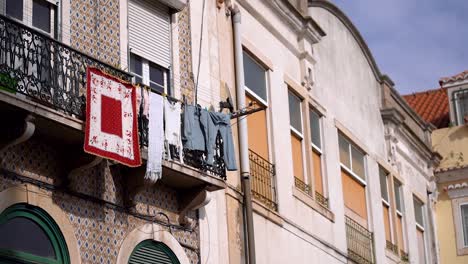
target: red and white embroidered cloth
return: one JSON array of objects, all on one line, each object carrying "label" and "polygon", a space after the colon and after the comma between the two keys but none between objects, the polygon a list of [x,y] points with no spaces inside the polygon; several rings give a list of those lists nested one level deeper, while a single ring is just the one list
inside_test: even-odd
[{"label": "red and white embroidered cloth", "polygon": [[135,167],[141,165],[140,151],[138,137],[136,102],[136,92],[133,86],[114,77],[110,76],[95,68],[87,68],[87,90],[86,121],[84,151],[105,158],[114,160],[131,167]]}]

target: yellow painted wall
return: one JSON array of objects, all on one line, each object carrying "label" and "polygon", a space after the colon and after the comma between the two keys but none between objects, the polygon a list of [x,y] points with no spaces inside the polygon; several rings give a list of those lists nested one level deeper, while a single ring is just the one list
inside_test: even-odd
[{"label": "yellow painted wall", "polygon": [[457,167],[468,165],[468,159],[465,157],[468,157],[468,126],[458,126],[440,129],[439,129],[432,132],[432,139],[433,149],[442,155],[443,159],[437,169]]},{"label": "yellow painted wall", "polygon": [[457,256],[456,243],[455,228],[452,213],[452,208],[451,201],[448,196],[447,192],[443,190],[443,186],[439,186],[439,196],[438,201],[436,205],[436,213],[437,227],[440,249],[440,256],[442,264],[468,264],[468,255],[462,256]]}]

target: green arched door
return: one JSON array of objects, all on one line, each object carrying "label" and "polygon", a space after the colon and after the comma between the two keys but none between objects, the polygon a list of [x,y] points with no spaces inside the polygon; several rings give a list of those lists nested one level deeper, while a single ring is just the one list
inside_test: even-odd
[{"label": "green arched door", "polygon": [[0,263],[9,263],[62,264],[69,264],[70,260],[67,247],[63,236],[54,220],[43,210],[37,207],[26,204],[16,204],[6,209],[0,216]]},{"label": "green arched door", "polygon": [[128,263],[131,264],[180,264],[180,262],[172,251],[165,244],[151,240],[145,240],[137,245],[131,255]]}]

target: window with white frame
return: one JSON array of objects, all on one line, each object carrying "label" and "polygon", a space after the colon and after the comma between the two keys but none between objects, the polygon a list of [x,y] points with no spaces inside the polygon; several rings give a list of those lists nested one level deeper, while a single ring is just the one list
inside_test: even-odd
[{"label": "window with white frame", "polygon": [[418,198],[414,197],[413,202],[414,207],[415,219],[416,223],[420,229],[424,229],[424,225],[423,208],[424,204]]},{"label": "window with white frame", "polygon": [[394,241],[393,232],[393,219],[391,212],[391,204],[389,186],[389,182],[390,178],[389,174],[383,167],[379,166],[379,171],[380,185],[382,201],[383,213],[385,233],[386,241],[387,241],[386,246],[387,249],[392,251],[397,254],[399,254],[398,250],[395,246],[396,242]]},{"label": "window with white frame", "polygon": [[[243,61],[245,81],[246,101],[246,106],[252,105],[268,107],[267,78],[267,69],[252,55],[245,50],[243,52]],[[269,161],[268,124],[268,111],[260,111],[247,116],[248,127],[249,149],[253,155],[257,155],[264,159]]]},{"label": "window with white frame", "polygon": [[155,91],[172,95],[170,77],[170,71],[172,62],[171,33],[171,13],[170,8],[161,1],[141,0],[128,0],[128,37],[130,54],[129,55],[130,64],[129,67],[130,71],[134,76],[134,81],[148,86]]},{"label": "window with white frame", "polygon": [[461,90],[453,92],[453,99],[455,111],[455,116],[457,124],[458,125],[462,125],[468,122],[468,89],[463,89],[465,90]]},{"label": "window with white frame", "polygon": [[266,85],[266,69],[259,63],[247,52],[243,50],[243,56],[244,76],[246,89],[248,93],[261,103],[266,106],[268,103],[268,99]]},{"label": "window with white frame", "polygon": [[396,217],[396,222],[395,224],[396,228],[397,240],[398,244],[397,244],[400,250],[401,251],[405,252],[405,231],[404,233],[405,228],[403,218],[404,209],[402,193],[402,185],[394,176],[393,181],[393,186],[395,199]]},{"label": "window with white frame", "polygon": [[137,55],[131,53],[130,60],[130,70],[134,77],[134,83],[141,83],[150,87],[157,92],[162,93],[171,94],[169,75],[169,71],[168,70]]},{"label": "window with white frame", "polygon": [[463,231],[463,242],[464,247],[468,247],[468,204],[466,203],[460,205],[461,218],[461,222]]},{"label": "window with white frame", "polygon": [[416,227],[417,240],[418,246],[418,258],[419,262],[417,263],[423,264],[426,262],[426,258],[424,229],[424,205],[422,201],[417,198],[418,197],[413,196],[413,204],[415,217]]},{"label": "window with white frame", "polygon": [[309,107],[309,119],[310,133],[312,153],[312,159],[314,183],[314,187],[317,194],[325,195],[324,190],[324,186],[322,165],[323,161],[322,160],[323,156],[322,139],[322,129],[321,122],[322,116],[315,110]]},{"label": "window with white frame", "polygon": [[289,90],[288,91],[289,114],[290,120],[290,129],[292,152],[294,174],[296,185],[305,192],[311,195],[310,191],[311,191],[307,184],[308,182],[305,175],[304,171],[303,146],[303,140],[302,111],[302,99],[297,96],[293,91]]},{"label": "window with white frame", "polygon": [[339,142],[340,158],[341,166],[343,167],[354,176],[357,176],[364,185],[366,180],[365,169],[365,155],[358,147],[353,144],[345,137],[341,134],[339,134]]},{"label": "window with white frame", "polygon": [[1,11],[2,9],[4,11],[1,13],[8,17],[18,21],[24,24],[52,37],[55,37],[55,27],[56,21],[55,21],[57,6],[57,1],[36,0],[0,0]]}]

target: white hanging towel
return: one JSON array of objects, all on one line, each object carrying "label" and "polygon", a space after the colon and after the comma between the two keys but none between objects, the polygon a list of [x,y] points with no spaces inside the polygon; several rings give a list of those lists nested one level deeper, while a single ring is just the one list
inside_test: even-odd
[{"label": "white hanging towel", "polygon": [[165,123],[165,138],[168,144],[173,145],[177,147],[180,154],[182,150],[181,131],[181,104],[178,102],[172,103],[168,100],[166,98],[164,103]]},{"label": "white hanging towel", "polygon": [[163,97],[155,93],[149,93],[149,121],[148,144],[148,153],[147,168],[146,172],[145,179],[153,183],[162,177],[162,161],[164,149],[163,112]]}]

